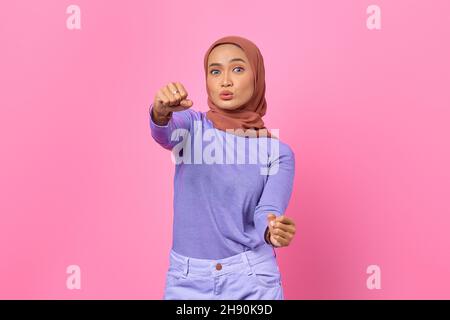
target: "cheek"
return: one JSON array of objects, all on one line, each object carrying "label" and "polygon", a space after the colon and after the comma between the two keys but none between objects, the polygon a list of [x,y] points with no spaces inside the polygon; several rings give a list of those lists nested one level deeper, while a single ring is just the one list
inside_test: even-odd
[{"label": "cheek", "polygon": [[216,91],[216,86],[214,80],[208,79],[207,82],[207,86],[209,93],[214,94]]},{"label": "cheek", "polygon": [[245,91],[247,95],[252,95],[254,87],[253,83],[253,79],[252,78],[248,78],[244,80],[242,84],[242,87]]},{"label": "cheek", "polygon": [[207,85],[207,93],[210,97],[213,93],[213,92],[209,83]]}]

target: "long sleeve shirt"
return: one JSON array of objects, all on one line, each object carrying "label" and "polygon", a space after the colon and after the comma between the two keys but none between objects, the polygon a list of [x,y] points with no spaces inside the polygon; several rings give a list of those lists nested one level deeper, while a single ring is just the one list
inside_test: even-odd
[{"label": "long sleeve shirt", "polygon": [[156,142],[164,148],[172,151],[172,161],[175,166],[173,210],[173,236],[172,249],[177,253],[194,258],[205,259],[222,259],[262,245],[268,245],[264,238],[265,232],[268,225],[267,215],[271,213],[277,216],[283,215],[287,207],[292,192],[295,169],[295,158],[292,149],[286,144],[275,138],[239,136],[216,128],[206,116],[206,112],[201,112],[190,109],[174,112],[166,125],[156,125],[152,115],[153,103],[150,107],[149,119],[151,135]]}]

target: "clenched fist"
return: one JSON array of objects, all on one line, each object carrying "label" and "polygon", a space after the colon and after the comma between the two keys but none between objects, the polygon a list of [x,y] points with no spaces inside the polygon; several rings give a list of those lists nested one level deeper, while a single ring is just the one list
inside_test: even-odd
[{"label": "clenched fist", "polygon": [[288,246],[292,240],[295,234],[296,230],[295,223],[292,219],[282,215],[278,217],[273,214],[268,214],[267,218],[268,224],[268,228],[266,232],[265,239],[275,247],[279,247]]},{"label": "clenched fist", "polygon": [[155,96],[153,106],[153,118],[155,122],[159,125],[166,125],[174,111],[181,111],[192,107],[193,103],[191,100],[187,99],[188,94],[186,90],[182,84],[178,82],[169,82],[167,85],[158,90]]}]

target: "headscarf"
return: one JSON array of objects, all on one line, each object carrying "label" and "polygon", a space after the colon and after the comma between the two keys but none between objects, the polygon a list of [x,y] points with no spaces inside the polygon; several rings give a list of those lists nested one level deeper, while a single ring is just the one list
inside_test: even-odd
[{"label": "headscarf", "polygon": [[[262,118],[266,114],[267,105],[265,97],[265,73],[263,57],[258,47],[254,43],[247,39],[239,36],[226,36],[215,41],[208,49],[204,57],[204,65],[206,78],[208,75],[208,57],[212,50],[217,46],[223,44],[233,44],[239,46],[245,53],[248,59],[254,75],[254,90],[253,95],[249,101],[235,110],[225,110],[216,106],[208,96],[207,102],[210,109],[206,114],[207,118],[212,121],[215,128],[226,131],[228,129],[241,129],[245,130],[249,129],[254,129],[257,135],[271,137],[270,133],[265,127]],[[251,135],[251,130],[246,133]]]}]

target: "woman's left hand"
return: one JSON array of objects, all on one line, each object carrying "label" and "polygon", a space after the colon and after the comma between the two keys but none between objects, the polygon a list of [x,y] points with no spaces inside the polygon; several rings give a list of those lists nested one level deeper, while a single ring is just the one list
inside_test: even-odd
[{"label": "woman's left hand", "polygon": [[278,216],[278,217],[273,214],[270,214],[266,217],[268,218],[269,232],[268,238],[271,243],[274,247],[281,247],[288,246],[291,242],[296,232],[296,228],[294,220],[284,215]]}]

